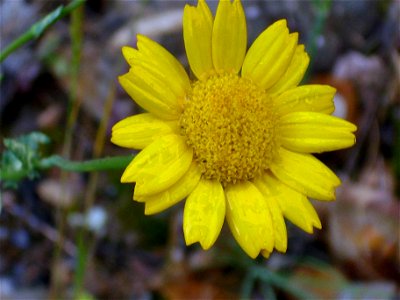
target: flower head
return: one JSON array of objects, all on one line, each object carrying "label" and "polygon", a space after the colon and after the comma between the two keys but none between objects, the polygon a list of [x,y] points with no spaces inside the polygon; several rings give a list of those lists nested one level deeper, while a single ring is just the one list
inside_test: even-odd
[{"label": "flower head", "polygon": [[334,111],[333,98],[336,89],[326,85],[299,85],[310,60],[303,46],[298,44],[298,33],[289,33],[285,19],[277,21],[260,34],[246,53],[247,44],[246,21],[240,0],[220,0],[214,19],[205,0],[199,0],[197,7],[186,5],[183,17],[183,34],[189,64],[195,78],[190,79],[181,64],[163,47],[146,37],[137,35],[137,48],[123,47],[123,54],[130,66],[129,72],[119,77],[121,85],[136,103],[149,112],[125,118],[113,127],[112,142],[120,146],[142,150],[127,167],[121,178],[121,182],[135,182],[134,200],[145,203],[145,214],[157,213],[185,199],[183,230],[187,245],[199,242],[204,249],[210,248],[216,240],[226,219],[234,237],[246,253],[253,258],[261,254],[268,257],[274,248],[285,253],[287,246],[287,236],[284,217],[307,232],[312,233],[314,227],[321,228],[321,223],[308,197],[320,200],[335,200],[335,187],[340,184],[339,178],[327,167],[311,154],[351,147],[355,142],[355,125],[330,115]]}]

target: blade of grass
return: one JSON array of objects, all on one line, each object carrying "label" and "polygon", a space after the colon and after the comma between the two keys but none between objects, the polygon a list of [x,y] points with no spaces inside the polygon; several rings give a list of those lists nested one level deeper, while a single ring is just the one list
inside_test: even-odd
[{"label": "blade of grass", "polygon": [[34,40],[38,38],[42,35],[44,31],[50,27],[55,23],[73,11],[85,2],[85,0],[75,0],[66,6],[60,6],[56,9],[47,15],[42,19],[36,23],[31,26],[27,31],[12,42],[0,53],[0,62],[4,61],[9,55],[28,42]]},{"label": "blade of grass", "polygon": [[[99,158],[102,154],[105,142],[106,134],[106,130],[110,117],[113,104],[115,98],[116,88],[114,80],[110,88],[109,94],[106,99],[105,104],[103,116],[100,121],[96,135],[94,146],[93,155],[95,159]],[[85,198],[85,210],[88,211],[91,207],[93,203],[93,200],[96,187],[97,179],[97,173],[93,171],[90,175],[87,191]]]},{"label": "blade of grass", "polygon": [[247,272],[245,277],[242,282],[241,287],[240,295],[240,299],[251,299],[251,296],[252,292],[255,282],[256,278],[254,277],[253,272],[249,271],[251,272]]},{"label": "blade of grass", "polygon": [[69,159],[71,148],[73,132],[79,112],[81,99],[77,98],[79,82],[79,74],[82,51],[83,43],[83,24],[84,12],[83,7],[81,7],[72,13],[71,18],[70,32],[72,45],[71,44],[72,52],[70,70],[70,77],[69,98],[67,112],[67,122],[65,130],[63,152],[63,156]]},{"label": "blade of grass", "polygon": [[310,63],[305,75],[302,81],[307,83],[309,80],[311,70],[312,72],[314,62],[313,58],[315,57],[317,49],[317,41],[318,37],[322,34],[325,28],[326,23],[332,4],[332,0],[313,0],[311,3],[313,7],[317,12],[317,15],[313,25],[312,30],[307,42],[306,47],[308,55],[311,57]]},{"label": "blade of grass", "polygon": [[261,292],[264,298],[265,299],[272,300],[276,300],[278,299],[274,291],[273,287],[269,284],[265,282],[262,282],[261,285]]},{"label": "blade of grass", "polygon": [[[83,44],[83,30],[84,8],[85,7],[81,6],[72,11],[70,26],[71,46],[72,51],[70,69],[70,84],[68,94],[69,98],[67,110],[67,123],[65,129],[63,148],[62,153],[65,158],[70,158],[73,138],[73,133],[77,119],[80,107],[80,100],[77,96],[79,77],[80,64]],[[60,238],[54,250],[50,294],[52,298],[60,298],[65,297],[65,291],[56,276],[58,263],[61,258],[61,250],[60,246],[65,238],[65,230],[67,217],[70,212],[70,208],[66,209],[58,208],[56,214],[57,228],[60,234]],[[64,189],[66,191],[69,174],[65,172],[61,172],[61,181]],[[63,193],[63,197],[67,198],[67,193]]]},{"label": "blade of grass", "polygon": [[74,294],[73,299],[79,299],[79,295],[83,294],[83,284],[85,275],[85,271],[89,254],[90,249],[91,247],[87,244],[91,243],[87,239],[86,231],[84,226],[78,233],[77,240],[77,258],[76,267],[74,275]]},{"label": "blade of grass", "polygon": [[254,266],[249,270],[253,272],[253,276],[274,286],[279,288],[284,291],[293,295],[298,299],[302,299],[306,300],[310,299],[315,298],[314,295],[302,289],[291,284],[289,279],[282,275],[281,274],[272,272],[264,267]]},{"label": "blade of grass", "polygon": [[[75,273],[74,284],[75,282],[74,291],[74,298],[77,300],[83,291],[83,285],[87,262],[90,258],[96,243],[95,236],[91,236],[87,226],[83,226],[78,234],[78,261]],[[106,129],[111,113],[112,107],[115,97],[115,92],[116,90],[114,82],[111,85],[109,94],[107,97],[104,109],[103,117],[102,117],[98,128],[94,145],[93,157],[97,158],[101,156],[103,151],[106,135]],[[98,177],[98,172],[92,172],[91,171],[85,194],[84,211],[84,215],[87,215],[94,202],[96,192]]]}]

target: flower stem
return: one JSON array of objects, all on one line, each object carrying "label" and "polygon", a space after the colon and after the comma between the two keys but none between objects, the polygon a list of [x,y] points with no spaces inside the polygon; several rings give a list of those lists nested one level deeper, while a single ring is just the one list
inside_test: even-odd
[{"label": "flower stem", "polygon": [[28,42],[32,40],[36,39],[41,36],[44,31],[58,21],[81,5],[86,1],[84,0],[75,0],[66,6],[60,6],[56,9],[47,15],[42,19],[36,23],[31,26],[28,31],[27,31],[16,39],[3,50],[0,54],[0,62],[4,61],[10,54]]},{"label": "flower stem", "polygon": [[295,299],[299,299],[303,300],[315,298],[313,294],[310,293],[302,288],[292,284],[286,277],[278,273],[275,273],[263,267],[253,266],[250,271],[252,272],[252,276],[266,282],[291,294],[297,298]]},{"label": "flower stem", "polygon": [[[66,171],[77,172],[84,172],[101,171],[122,169],[126,167],[131,160],[135,157],[131,155],[125,156],[116,156],[90,160],[84,161],[73,161],[69,160],[57,155],[55,155],[42,159],[34,165],[36,171],[48,169],[52,167],[57,167],[61,169]],[[0,173],[0,180],[19,180],[29,176],[29,171],[24,169],[16,171],[10,171],[3,168]]]},{"label": "flower stem", "polygon": [[55,155],[41,160],[37,166],[41,169],[46,169],[52,167],[58,167],[62,169],[67,171],[78,172],[83,172],[102,171],[107,170],[122,169],[126,167],[128,163],[132,160],[133,156],[132,155],[124,156],[116,156],[90,160],[84,161],[72,161],[65,159],[57,155]]},{"label": "flower stem", "polygon": [[[315,57],[317,50],[317,40],[323,33],[329,14],[332,4],[332,0],[318,1],[320,0],[313,0],[311,3],[313,7],[317,12],[316,18],[312,27],[310,36],[309,37],[306,46],[308,54],[311,58]],[[314,60],[311,60],[306,72],[302,81],[304,82],[308,82],[314,65]]]}]

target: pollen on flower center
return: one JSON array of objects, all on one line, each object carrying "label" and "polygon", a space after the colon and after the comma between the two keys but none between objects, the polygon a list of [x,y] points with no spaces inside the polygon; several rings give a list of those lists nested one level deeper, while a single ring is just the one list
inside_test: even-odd
[{"label": "pollen on flower center", "polygon": [[276,118],[274,114],[272,101],[265,92],[251,81],[233,74],[214,74],[206,80],[193,83],[191,93],[188,95],[180,121],[182,133],[186,138],[188,145],[194,149],[194,156],[202,171],[205,178],[216,179],[224,184],[253,179],[263,171],[268,169],[270,163],[277,151],[275,129]]}]

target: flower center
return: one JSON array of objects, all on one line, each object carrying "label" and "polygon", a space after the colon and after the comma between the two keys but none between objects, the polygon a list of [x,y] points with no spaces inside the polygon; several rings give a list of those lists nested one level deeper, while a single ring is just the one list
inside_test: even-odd
[{"label": "flower center", "polygon": [[180,123],[183,135],[186,137],[188,145],[194,149],[194,157],[201,169],[205,178],[219,180],[224,184],[253,179],[269,168],[271,161],[277,151],[275,133],[276,118],[273,112],[272,101],[265,92],[248,79],[232,74],[214,74],[206,80],[193,83],[191,92],[186,99],[184,111],[180,119]]}]

